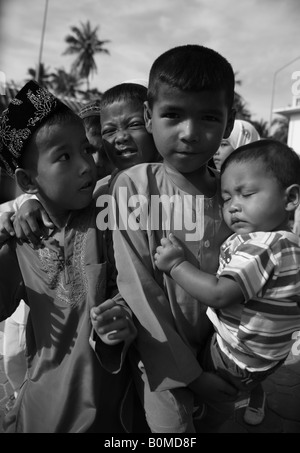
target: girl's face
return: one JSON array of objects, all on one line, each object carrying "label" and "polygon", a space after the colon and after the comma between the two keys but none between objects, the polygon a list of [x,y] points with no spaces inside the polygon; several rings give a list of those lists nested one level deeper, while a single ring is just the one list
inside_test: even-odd
[{"label": "girl's face", "polygon": [[143,112],[143,105],[139,105],[137,101],[119,100],[101,110],[101,131],[104,146],[107,154],[116,168],[122,170],[137,164],[156,161],[157,157],[157,153],[152,135],[148,133],[145,127]]},{"label": "girl's face", "polygon": [[224,91],[214,91],[186,92],[162,83],[151,110],[147,102],[145,114],[147,121],[147,128],[153,135],[156,146],[166,163],[181,173],[187,174],[197,171],[208,162],[218,149],[221,141],[224,136],[228,137],[232,129],[233,119],[229,114]]},{"label": "girl's face", "polygon": [[36,168],[33,172],[33,175],[39,196],[50,216],[57,217],[64,217],[69,211],[85,208],[92,200],[93,191],[96,183],[97,176],[97,172],[92,153],[92,149],[87,139],[84,127],[81,121],[76,119],[71,119],[60,124],[46,125],[37,131],[36,135],[32,144],[32,152],[36,151],[38,156]]},{"label": "girl's face", "polygon": [[259,231],[272,231],[286,228],[288,223],[289,216],[286,207],[287,200],[286,193],[272,174],[266,171],[261,161],[230,163],[221,176],[221,187],[223,203],[223,213],[224,219],[229,228],[235,233],[249,233]]},{"label": "girl's face", "polygon": [[235,150],[227,139],[222,139],[221,144],[219,148],[215,154],[214,153],[213,159],[216,169],[220,171],[221,170],[221,166],[225,159]]}]

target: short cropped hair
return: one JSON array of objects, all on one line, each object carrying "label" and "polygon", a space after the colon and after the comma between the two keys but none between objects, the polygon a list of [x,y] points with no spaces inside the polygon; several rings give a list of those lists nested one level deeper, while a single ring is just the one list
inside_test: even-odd
[{"label": "short cropped hair", "polygon": [[233,107],[234,96],[235,76],[231,65],[225,58],[215,51],[200,45],[194,45],[190,44],[173,48],[160,55],[154,62],[150,70],[148,89],[148,100],[151,109],[159,93],[159,86],[163,83],[175,88],[185,91],[224,90],[226,94],[226,98],[229,110]]},{"label": "short cropped hair", "polygon": [[142,85],[134,83],[122,83],[117,85],[116,85],[109,89],[104,92],[101,99],[100,104],[100,113],[102,109],[115,102],[122,101],[128,101],[136,102],[142,106],[147,99],[147,88]]},{"label": "short cropped hair", "polygon": [[240,147],[233,151],[225,160],[222,165],[221,176],[230,164],[259,161],[264,165],[266,171],[275,177],[283,189],[285,189],[293,184],[300,184],[300,159],[297,153],[291,148],[282,142],[272,139],[262,139]]}]

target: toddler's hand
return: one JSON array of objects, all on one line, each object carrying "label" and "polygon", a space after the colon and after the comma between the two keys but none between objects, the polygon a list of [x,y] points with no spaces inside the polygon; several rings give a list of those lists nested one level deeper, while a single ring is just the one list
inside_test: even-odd
[{"label": "toddler's hand", "polygon": [[170,275],[172,269],[177,266],[185,260],[185,255],[184,250],[174,235],[170,232],[169,238],[165,238],[161,239],[161,246],[158,246],[155,253],[154,258],[155,263],[158,269]]},{"label": "toddler's hand", "polygon": [[10,212],[4,212],[0,214],[0,244],[4,242],[11,237],[15,236],[15,230],[14,232],[13,222],[14,212],[12,211]]},{"label": "toddler's hand", "polygon": [[47,213],[39,201],[34,199],[29,199],[21,205],[19,209],[16,212],[14,222],[14,227],[17,238],[26,241],[30,241],[34,245],[39,245],[46,233],[47,228],[53,228],[54,225],[49,217]]},{"label": "toddler's hand", "polygon": [[125,308],[119,305],[112,299],[109,299],[99,305],[94,307],[90,311],[91,321],[94,329],[103,342],[109,345],[114,345],[124,341],[129,342],[133,341],[136,336],[137,331],[131,318]]}]

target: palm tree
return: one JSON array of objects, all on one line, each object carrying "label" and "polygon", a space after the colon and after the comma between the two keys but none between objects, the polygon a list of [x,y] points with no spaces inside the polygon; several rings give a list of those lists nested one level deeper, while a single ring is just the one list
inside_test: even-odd
[{"label": "palm tree", "polygon": [[272,121],[272,126],[275,126],[275,130],[272,134],[272,137],[282,142],[283,143],[287,144],[288,139],[289,119],[286,117],[281,116],[276,118]]},{"label": "palm tree", "polygon": [[30,76],[29,80],[33,79],[37,81],[40,85],[45,87],[47,88],[51,88],[52,86],[51,80],[52,76],[52,74],[49,67],[45,67],[44,63],[40,63],[39,72],[39,80],[37,80],[37,70],[33,68],[29,68],[27,72]]},{"label": "palm tree", "polygon": [[111,41],[107,40],[99,41],[97,34],[98,26],[92,29],[89,20],[85,24],[80,22],[81,28],[73,25],[71,28],[72,34],[66,36],[65,42],[69,45],[63,55],[72,54],[78,54],[72,65],[72,70],[76,71],[80,78],[85,78],[87,83],[87,90],[89,90],[89,76],[97,72],[97,66],[95,62],[94,55],[97,53],[104,53],[109,54],[109,51],[102,46]]},{"label": "palm tree", "polygon": [[73,72],[69,73],[63,68],[58,68],[55,73],[52,74],[52,85],[55,92],[58,96],[61,95],[71,97],[76,97],[76,95],[79,91],[79,87],[83,81],[77,77],[79,76]]},{"label": "palm tree", "polygon": [[261,138],[268,138],[269,136],[269,127],[268,122],[262,119],[259,121],[253,121],[251,120],[252,125],[255,127],[259,134]]}]

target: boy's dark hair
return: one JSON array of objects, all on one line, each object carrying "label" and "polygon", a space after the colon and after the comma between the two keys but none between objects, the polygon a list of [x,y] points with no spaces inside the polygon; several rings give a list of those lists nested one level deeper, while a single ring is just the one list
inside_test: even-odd
[{"label": "boy's dark hair", "polygon": [[264,166],[266,171],[274,176],[280,184],[283,190],[293,184],[300,184],[300,159],[297,153],[291,148],[282,142],[272,139],[265,139],[256,141],[240,147],[233,151],[224,161],[221,168],[221,176],[228,166],[233,163],[261,161]]},{"label": "boy's dark hair", "polygon": [[198,45],[193,45],[189,44],[173,48],[160,55],[154,62],[150,70],[148,92],[148,99],[150,107],[152,108],[158,94],[160,84],[164,83],[172,87],[185,91],[220,90],[224,90],[226,94],[228,109],[232,108],[234,97],[235,76],[231,65],[226,59],[214,50]]},{"label": "boy's dark hair", "polygon": [[123,83],[116,85],[109,89],[104,92],[101,99],[100,106],[100,110],[117,101],[125,100],[126,101],[135,101],[142,105],[147,99],[147,88],[142,85],[134,83]]},{"label": "boy's dark hair", "polygon": [[83,118],[82,120],[87,131],[91,129],[92,128],[97,128],[99,131],[99,135],[101,132],[100,115],[93,115],[95,116],[91,116]]}]

